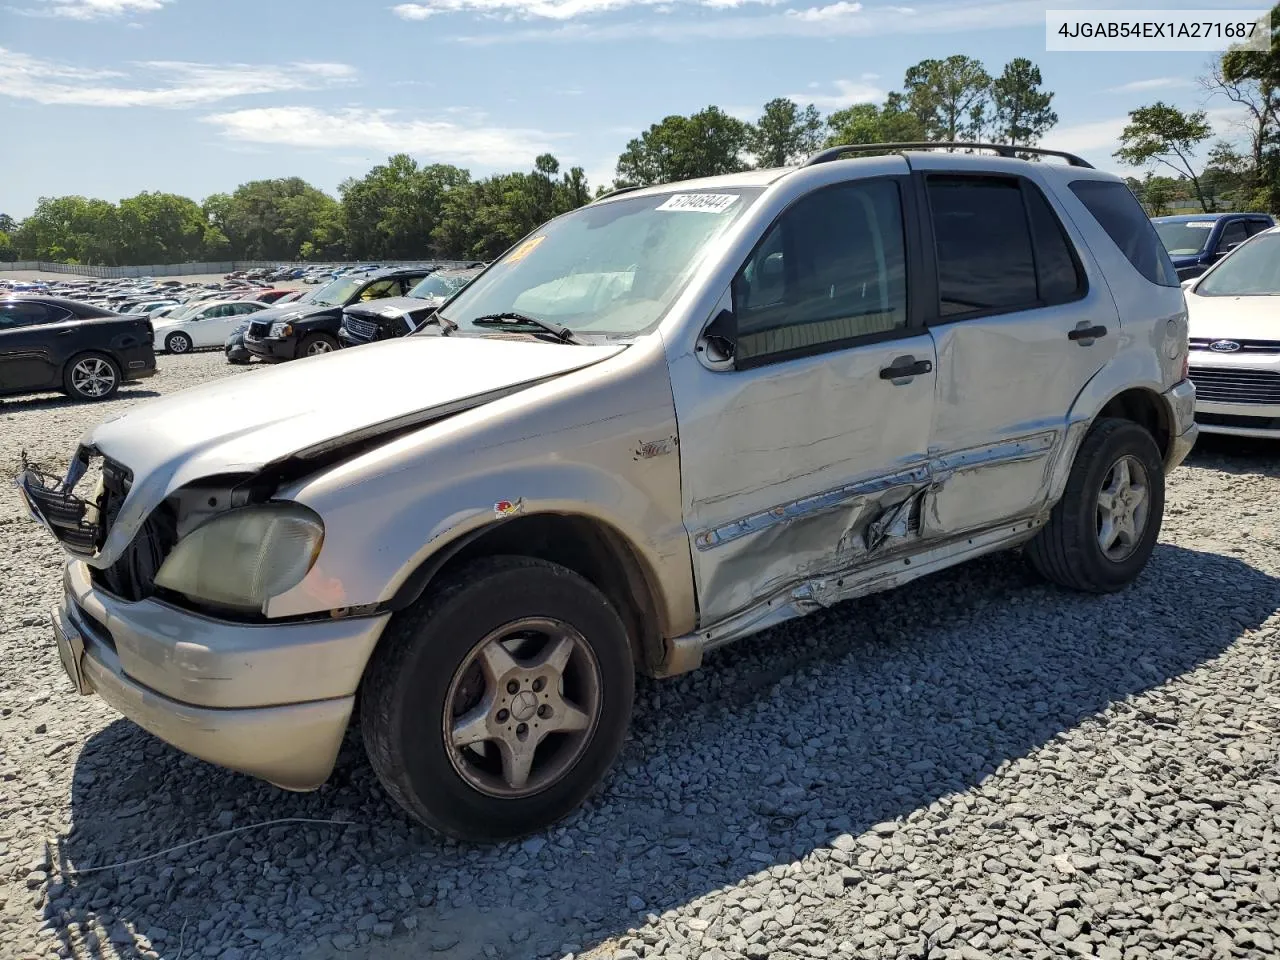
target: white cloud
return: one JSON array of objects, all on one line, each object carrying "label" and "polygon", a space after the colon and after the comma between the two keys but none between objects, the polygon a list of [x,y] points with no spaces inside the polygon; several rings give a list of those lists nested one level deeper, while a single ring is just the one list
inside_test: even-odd
[{"label": "white cloud", "polygon": [[1055,127],[1044,136],[1041,145],[1051,149],[1056,149],[1078,154],[1102,151],[1108,156],[1118,147],[1120,134],[1129,120],[1126,115],[1097,121]]},{"label": "white cloud", "polygon": [[[544,19],[566,21],[582,16],[602,13],[638,6],[656,8],[660,12],[668,12],[676,6],[669,0],[427,0],[427,2],[403,3],[391,7],[392,13],[405,20],[422,21],[437,15],[466,12],[497,19]],[[730,9],[750,4],[772,6],[783,0],[680,0],[684,4],[716,9]]]},{"label": "white cloud", "polygon": [[246,95],[318,89],[352,81],[357,74],[353,67],[335,63],[295,63],[283,65],[205,64],[180,61],[152,61],[133,64],[135,72],[151,80],[121,72],[83,69],[0,48],[0,95],[44,104],[104,107],[189,107]]},{"label": "white cloud", "polygon": [[874,86],[842,79],[833,82],[834,92],[827,94],[789,94],[788,98],[798,103],[804,104],[811,103],[819,108],[829,110],[840,109],[861,103],[872,103],[885,98],[885,91]]},{"label": "white cloud", "polygon": [[294,106],[246,109],[204,116],[203,121],[219,128],[226,137],[237,141],[297,147],[333,149],[358,144],[371,151],[406,152],[425,156],[434,161],[478,164],[496,167],[522,167],[530,165],[536,155],[551,151],[558,136],[535,130],[490,126],[471,126],[450,120],[402,118],[396,110],[342,109],[328,111],[310,107]]},{"label": "white cloud", "polygon": [[[974,2],[937,2],[925,7],[865,7],[849,0],[837,0],[833,3],[804,7],[791,6],[782,11],[672,22],[635,20],[609,24],[567,23],[555,26],[458,37],[459,42],[479,45],[549,41],[578,42],[656,40],[674,42],[739,39],[770,39],[780,37],[870,37],[909,34],[981,31],[1043,25],[1044,9],[1042,0],[978,0]],[[524,5],[547,0],[438,0],[450,3],[498,2]],[[630,5],[648,0],[564,0],[589,4]],[[1106,5],[1102,0],[1091,0],[1098,5]]]},{"label": "white cloud", "polygon": [[29,8],[20,11],[31,15],[59,17],[80,20],[103,19],[158,11],[173,0],[43,0],[43,6],[35,8]]},{"label": "white cloud", "polygon": [[1107,92],[1116,93],[1141,92],[1162,89],[1186,88],[1194,85],[1194,81],[1184,77],[1159,77],[1129,82],[1115,87],[1109,88]]}]

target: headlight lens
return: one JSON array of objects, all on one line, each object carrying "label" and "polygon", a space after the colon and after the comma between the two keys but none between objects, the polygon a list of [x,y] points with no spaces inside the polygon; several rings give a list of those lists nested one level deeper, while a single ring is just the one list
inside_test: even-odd
[{"label": "headlight lens", "polygon": [[160,568],[155,583],[196,600],[247,611],[262,611],[267,601],[299,584],[314,564],[323,541],[323,522],[312,510],[294,503],[271,503],[235,509],[209,520],[179,541]]},{"label": "headlight lens", "polygon": [[293,331],[291,324],[287,322],[273,322],[270,327],[269,336],[273,338],[285,337],[291,335]]}]

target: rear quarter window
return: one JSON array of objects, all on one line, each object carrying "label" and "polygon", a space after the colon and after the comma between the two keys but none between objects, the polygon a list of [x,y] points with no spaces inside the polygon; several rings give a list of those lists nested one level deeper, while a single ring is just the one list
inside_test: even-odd
[{"label": "rear quarter window", "polygon": [[1164,286],[1179,286],[1177,273],[1164,247],[1139,202],[1126,185],[1119,182],[1095,180],[1075,180],[1068,186],[1138,272],[1150,282]]}]

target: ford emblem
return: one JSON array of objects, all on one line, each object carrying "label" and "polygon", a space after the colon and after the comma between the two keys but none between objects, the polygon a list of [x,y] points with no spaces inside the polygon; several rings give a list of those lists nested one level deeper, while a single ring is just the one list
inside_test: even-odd
[{"label": "ford emblem", "polygon": [[1214,341],[1209,344],[1209,349],[1216,352],[1223,353],[1235,352],[1241,350],[1241,345],[1237,342],[1223,339]]}]

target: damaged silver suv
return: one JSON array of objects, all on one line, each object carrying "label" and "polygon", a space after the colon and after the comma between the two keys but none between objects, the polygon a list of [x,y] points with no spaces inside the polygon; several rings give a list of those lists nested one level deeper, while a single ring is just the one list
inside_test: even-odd
[{"label": "damaged silver suv", "polygon": [[1162,521],[1165,477],[1195,442],[1184,301],[1172,263],[1124,183],[1067,154],[1063,163],[945,152],[884,145],[822,152],[803,166],[616,192],[549,222],[521,241],[408,337],[210,384],[140,405],[89,432],[61,480],[31,466],[18,480],[29,507],[68,552],[64,601],[52,614],[57,647],[72,682],[185,752],[298,791],[324,783],[355,713],[374,769],[394,799],[417,820],[460,838],[504,838],[535,830],[574,810],[612,766],[629,721],[636,671],[663,677],[698,668],[706,651],[777,623],[989,553],[1019,546],[1045,578],[1079,591],[1118,591],[1147,564]]}]

